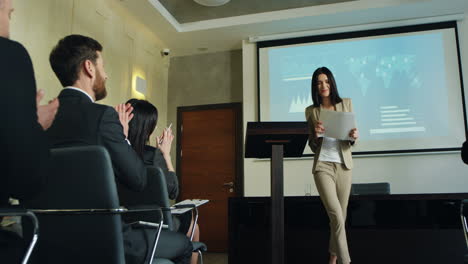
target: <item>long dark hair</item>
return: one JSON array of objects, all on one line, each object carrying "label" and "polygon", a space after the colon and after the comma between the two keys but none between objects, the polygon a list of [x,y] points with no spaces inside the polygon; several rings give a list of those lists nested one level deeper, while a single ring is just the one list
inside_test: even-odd
[{"label": "long dark hair", "polygon": [[332,73],[328,68],[324,67],[319,67],[321,68],[316,69],[312,76],[311,87],[311,93],[313,104],[315,107],[319,107],[322,103],[322,99],[320,95],[319,96],[318,85],[318,78],[320,74],[325,74],[327,77],[329,82],[330,88],[330,102],[334,105],[338,104],[338,103],[342,102],[342,100],[338,92],[335,79]]},{"label": "long dark hair", "polygon": [[158,118],[158,112],[157,108],[146,100],[130,99],[126,103],[133,105],[133,119],[129,123],[128,138],[133,148],[138,155],[142,158],[144,153],[145,146],[149,140],[150,135],[152,134],[156,127],[157,122]]}]

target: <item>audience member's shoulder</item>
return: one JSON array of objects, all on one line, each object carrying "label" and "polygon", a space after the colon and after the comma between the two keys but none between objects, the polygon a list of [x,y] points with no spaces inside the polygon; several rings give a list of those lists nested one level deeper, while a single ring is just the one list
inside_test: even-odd
[{"label": "audience member's shoulder", "polygon": [[119,118],[117,113],[113,107],[101,104],[95,103],[89,103],[87,104],[82,104],[82,106],[90,110],[93,115],[97,115],[106,120],[111,121],[111,120],[115,121],[115,120],[119,121]]},{"label": "audience member's shoulder", "polygon": [[28,57],[29,59],[29,55],[25,47],[20,43],[6,38],[0,37],[0,45],[2,52],[3,53],[7,56],[21,56]]},{"label": "audience member's shoulder", "polygon": [[103,112],[105,112],[109,114],[114,114],[114,112],[117,116],[117,113],[113,107],[106,105],[95,103],[93,103],[89,105]]},{"label": "audience member's shoulder", "polygon": [[158,154],[162,155],[162,153],[160,154],[160,150],[154,147],[149,145],[145,145],[144,149],[143,158],[145,165],[153,165],[155,155],[160,155]]}]

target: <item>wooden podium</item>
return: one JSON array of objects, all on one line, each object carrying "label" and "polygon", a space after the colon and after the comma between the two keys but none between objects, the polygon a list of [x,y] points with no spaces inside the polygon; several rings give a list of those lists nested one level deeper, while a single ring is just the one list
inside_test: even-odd
[{"label": "wooden podium", "polygon": [[283,157],[301,157],[307,141],[309,132],[306,122],[247,122],[246,139],[245,158],[271,158],[271,264],[284,264],[284,195],[283,172]]}]

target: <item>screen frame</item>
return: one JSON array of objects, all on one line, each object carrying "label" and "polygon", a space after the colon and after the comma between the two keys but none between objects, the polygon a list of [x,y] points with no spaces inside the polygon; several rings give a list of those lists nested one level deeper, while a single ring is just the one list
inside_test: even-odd
[{"label": "screen frame", "polygon": [[[463,74],[457,21],[449,21],[447,22],[442,22],[394,27],[355,31],[328,34],[324,34],[301,37],[262,41],[256,43],[257,71],[257,117],[259,122],[261,122],[260,69],[260,48],[276,47],[288,45],[300,44],[338,40],[342,40],[355,38],[379,36],[406,33],[446,29],[455,29],[456,48],[458,60],[458,65],[461,93],[463,117],[465,133],[465,142],[468,137],[468,129],[466,107],[464,88]],[[437,152],[446,152],[461,151],[461,146],[458,148],[439,148],[417,149],[405,149],[382,151],[367,151],[351,152],[355,155],[384,155],[405,154],[403,155]],[[307,157],[314,156],[314,154],[304,154],[303,157]]]}]

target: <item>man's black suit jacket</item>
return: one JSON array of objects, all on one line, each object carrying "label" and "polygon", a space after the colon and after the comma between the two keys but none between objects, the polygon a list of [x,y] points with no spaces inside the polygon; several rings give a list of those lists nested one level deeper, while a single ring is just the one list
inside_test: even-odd
[{"label": "man's black suit jacket", "polygon": [[46,175],[49,159],[49,147],[43,129],[37,121],[36,94],[36,85],[32,63],[29,55],[25,48],[19,43],[0,37],[0,83],[2,98],[2,106],[3,110],[0,133],[0,147],[2,154],[0,160],[0,207],[6,205],[9,197],[23,199],[28,198],[40,189],[40,184]]},{"label": "man's black suit jacket", "polygon": [[[8,206],[8,198],[28,199],[41,189],[41,185],[46,176],[50,155],[46,137],[42,128],[37,121],[36,94],[36,85],[32,63],[29,55],[25,48],[19,43],[0,37],[0,85],[2,97],[2,107],[3,111],[0,132],[0,149],[1,153],[0,164],[0,207]],[[0,263],[16,263],[23,255],[24,243],[20,237],[11,232],[5,231],[0,229]]]},{"label": "man's black suit jacket", "polygon": [[117,181],[128,188],[136,191],[140,191],[146,186],[146,170],[143,162],[132,148],[127,142],[123,133],[123,128],[119,120],[117,112],[111,107],[94,103],[85,93],[67,88],[62,90],[58,97],[60,104],[58,112],[52,125],[46,133],[51,143],[54,147],[60,147],[86,145],[101,145],[105,147],[110,155]]}]

